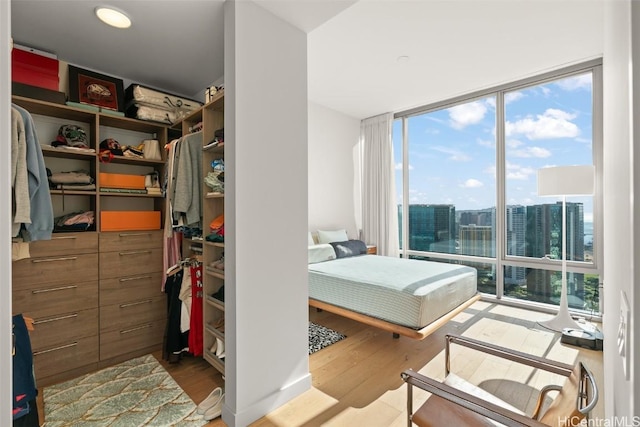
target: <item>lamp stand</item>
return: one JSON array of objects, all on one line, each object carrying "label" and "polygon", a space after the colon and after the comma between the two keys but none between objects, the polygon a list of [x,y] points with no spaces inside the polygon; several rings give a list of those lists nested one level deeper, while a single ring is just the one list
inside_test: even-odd
[{"label": "lamp stand", "polygon": [[550,320],[537,322],[542,326],[548,329],[558,332],[562,332],[564,328],[570,328],[581,329],[579,325],[571,318],[568,308],[567,286],[566,269],[567,271],[566,262],[566,196],[562,196],[562,278],[561,295],[558,314]]}]

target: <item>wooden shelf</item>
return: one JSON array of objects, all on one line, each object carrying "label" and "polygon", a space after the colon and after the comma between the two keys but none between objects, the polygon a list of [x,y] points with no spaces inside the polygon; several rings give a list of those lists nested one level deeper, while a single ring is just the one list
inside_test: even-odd
[{"label": "wooden shelf", "polygon": [[225,307],[224,302],[221,301],[210,296],[206,296],[205,301],[210,305],[219,309],[220,310],[224,311]]},{"label": "wooden shelf", "polygon": [[210,276],[222,279],[224,280],[225,279],[224,272],[220,273],[215,271],[207,270],[205,267],[205,273]]},{"label": "wooden shelf", "polygon": [[43,156],[47,157],[66,158],[84,160],[91,161],[95,160],[96,156],[95,150],[94,152],[83,151],[64,149],[60,149],[49,145],[45,145],[41,144]]},{"label": "wooden shelf", "polygon": [[224,375],[225,370],[225,366],[224,359],[220,359],[214,354],[209,351],[209,349],[204,349],[203,358],[209,362],[212,365],[220,372]]},{"label": "wooden shelf", "polygon": [[205,324],[205,331],[206,331],[217,338],[218,338],[224,341],[224,333],[220,331],[212,326],[208,324]]},{"label": "wooden shelf", "polygon": [[104,196],[126,197],[135,197],[156,198],[160,198],[164,197],[162,195],[158,195],[142,193],[134,193],[106,192],[102,192],[102,191],[99,193],[101,197]]},{"label": "wooden shelf", "polygon": [[204,243],[207,246],[211,247],[224,248],[225,246],[224,242],[210,242],[205,240]]},{"label": "wooden shelf", "polygon": [[220,199],[224,198],[224,193],[217,193],[211,194],[207,193],[206,195],[205,193],[205,198],[208,199]]},{"label": "wooden shelf", "polygon": [[50,194],[53,195],[60,195],[64,196],[69,195],[92,196],[96,196],[97,192],[94,190],[80,191],[82,190],[50,190]]}]

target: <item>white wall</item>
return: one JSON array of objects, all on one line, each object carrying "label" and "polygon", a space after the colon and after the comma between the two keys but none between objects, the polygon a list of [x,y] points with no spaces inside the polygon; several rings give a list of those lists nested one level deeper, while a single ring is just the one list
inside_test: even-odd
[{"label": "white wall", "polygon": [[356,119],[315,103],[309,101],[308,180],[308,231],[346,229],[350,238],[358,238],[358,232],[361,222],[360,218],[359,177],[358,149],[360,120]]},{"label": "white wall", "polygon": [[[11,299],[12,301],[10,244],[2,244],[2,253],[0,257],[0,382],[0,425],[5,426],[11,425],[12,389],[6,385],[12,383],[11,354]],[[11,25],[10,2],[0,1],[0,141],[10,141],[10,51]],[[10,206],[6,201],[11,200],[10,158],[10,144],[0,144],[0,200],[4,201],[0,210],[0,242],[10,242],[11,237],[10,226],[11,221]]]},{"label": "white wall", "polygon": [[625,379],[616,341],[617,331],[619,323],[620,293],[624,291],[632,304],[632,314],[640,305],[633,304],[634,290],[634,251],[640,244],[634,237],[638,232],[634,226],[634,194],[638,191],[633,184],[634,169],[640,171],[640,164],[634,168],[632,91],[631,42],[633,33],[631,23],[631,1],[625,0],[605,3],[605,29],[603,69],[603,123],[604,145],[603,167],[604,171],[603,187],[604,205],[604,315],[603,324],[605,340],[604,345],[605,382],[604,386],[605,414],[607,418],[618,417],[630,417],[637,413],[632,404],[637,383],[634,366],[639,366],[633,351],[636,333],[631,320],[632,339],[628,344],[632,352],[630,380]]},{"label": "white wall", "polygon": [[225,5],[225,157],[226,170],[225,225],[226,232],[225,259],[227,263],[225,284],[226,328],[226,398],[222,418],[229,426],[245,426],[311,387],[308,363],[307,209],[307,103],[306,34],[249,1],[227,1]]}]

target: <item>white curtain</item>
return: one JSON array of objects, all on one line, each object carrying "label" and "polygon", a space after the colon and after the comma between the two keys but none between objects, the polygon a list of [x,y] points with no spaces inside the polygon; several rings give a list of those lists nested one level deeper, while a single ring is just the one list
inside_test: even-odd
[{"label": "white curtain", "polygon": [[361,122],[360,142],[362,149],[362,237],[368,243],[377,245],[377,254],[395,257],[399,256],[398,213],[395,195],[395,182],[394,175],[395,167],[393,157],[392,134],[393,113],[387,113],[382,115],[366,119]]}]

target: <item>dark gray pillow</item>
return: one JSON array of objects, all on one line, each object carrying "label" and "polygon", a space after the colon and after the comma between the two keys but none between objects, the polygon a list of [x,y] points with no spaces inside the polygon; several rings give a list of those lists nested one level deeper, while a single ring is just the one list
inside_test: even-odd
[{"label": "dark gray pillow", "polygon": [[367,253],[367,249],[366,245],[363,241],[359,240],[346,240],[348,241],[334,242],[329,243],[333,246],[335,251],[337,258],[342,258],[360,255]]}]

